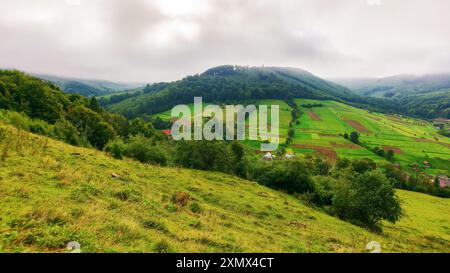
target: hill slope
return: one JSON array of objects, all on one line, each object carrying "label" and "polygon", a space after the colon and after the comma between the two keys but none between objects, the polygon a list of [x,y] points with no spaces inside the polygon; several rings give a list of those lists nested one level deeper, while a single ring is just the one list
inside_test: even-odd
[{"label": "hill slope", "polygon": [[[384,235],[374,234],[310,208],[294,197],[266,188],[255,183],[219,173],[160,167],[141,164],[132,160],[117,161],[96,150],[74,147],[54,140],[20,131],[0,123],[2,135],[0,146],[3,159],[0,164],[0,252],[25,251],[63,252],[67,243],[71,241],[79,241],[84,252],[202,252],[360,252],[364,252],[367,243],[373,240],[381,242],[383,251],[404,252],[449,252],[450,234],[450,200],[437,198],[409,192],[397,191],[404,205],[405,215],[396,225],[384,224]],[[179,193],[173,202],[171,196],[175,193]]]},{"label": "hill slope", "polygon": [[79,94],[85,96],[97,96],[109,94],[125,90],[132,89],[143,86],[143,84],[133,84],[117,83],[109,81],[101,80],[91,80],[81,79],[69,78],[47,75],[36,75],[37,77],[51,82],[56,85],[60,87],[64,92],[69,93]]},{"label": "hill slope", "polygon": [[[354,107],[338,102],[329,100],[293,99],[303,112],[298,123],[292,126],[295,132],[291,149],[298,154],[313,154],[327,158],[333,161],[337,158],[369,158],[378,163],[389,163],[386,159],[376,154],[372,149],[376,147],[387,150],[393,149],[395,162],[399,163],[406,171],[413,172],[412,164],[417,164],[418,169],[433,175],[450,173],[450,139],[439,134],[437,129],[433,127],[432,123],[423,120],[393,115],[372,112]],[[281,144],[285,141],[288,134],[292,108],[281,100],[257,100],[256,105],[279,105],[280,112],[280,124],[279,131]],[[357,145],[342,137],[345,133],[349,134],[353,131],[360,132],[360,140],[362,145]],[[169,110],[154,115],[164,120],[171,120],[171,111]],[[249,146],[259,150],[257,141],[245,141]],[[424,168],[423,161],[430,161],[430,168]],[[307,108],[308,105],[320,105],[320,107]]]},{"label": "hill slope", "polygon": [[316,99],[330,99],[349,102],[356,105],[387,110],[396,108],[392,101],[373,98],[365,98],[354,93],[346,88],[324,80],[300,69],[273,67],[245,67],[226,65],[210,69],[199,75],[189,76],[181,80],[167,84],[162,90],[132,97],[107,106],[111,111],[123,114],[128,117],[133,117],[158,113],[169,109],[178,104],[185,104],[192,103],[195,96],[202,96],[204,102],[212,102],[217,104],[226,103],[238,103],[253,102],[260,99],[283,99],[297,97]]},{"label": "hill slope", "polygon": [[428,118],[432,118],[441,117],[450,118],[450,74],[437,74],[435,75],[416,76],[410,75],[401,75],[383,78],[343,79],[337,79],[335,81],[351,89],[357,93],[366,96],[386,98],[399,103],[403,112],[412,115]]},{"label": "hill slope", "polygon": [[[379,162],[386,162],[384,158],[380,157],[370,150],[376,147],[387,150],[392,149],[395,153],[394,159],[406,170],[411,170],[411,164],[417,164],[420,169],[432,174],[445,174],[450,172],[450,138],[439,135],[437,129],[433,128],[432,124],[426,121],[393,115],[383,114],[370,112],[333,101],[318,101],[298,99],[297,105],[317,103],[321,103],[323,107],[301,108],[305,113],[300,120],[300,124],[295,126],[296,134],[294,140],[294,144],[299,152],[308,152],[308,149],[319,150],[321,146],[338,156],[346,158],[358,158],[367,157]],[[340,135],[356,131],[360,133],[360,140],[364,147],[358,146],[345,139]],[[430,161],[430,168],[424,168],[423,161]]]}]

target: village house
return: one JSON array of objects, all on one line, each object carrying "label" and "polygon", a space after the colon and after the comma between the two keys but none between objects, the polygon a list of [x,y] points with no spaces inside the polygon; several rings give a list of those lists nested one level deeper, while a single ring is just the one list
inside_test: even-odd
[{"label": "village house", "polygon": [[450,187],[450,178],[446,177],[448,176],[443,175],[439,175],[435,178],[438,180],[439,184],[439,185],[441,188]]},{"label": "village house", "polygon": [[440,123],[437,123],[433,124],[433,127],[438,130],[440,130],[444,129],[444,124]]},{"label": "village house", "polygon": [[273,155],[269,152],[268,152],[263,156],[263,160],[270,161],[274,160],[275,159],[275,155]]},{"label": "village house", "polygon": [[423,164],[425,168],[430,168],[431,166],[430,162],[428,161],[423,161]]},{"label": "village house", "polygon": [[168,136],[170,136],[172,133],[170,129],[168,130],[162,130],[163,134],[164,134]]},{"label": "village house", "polygon": [[291,159],[295,158],[295,155],[293,154],[285,154],[285,158],[287,159]]}]

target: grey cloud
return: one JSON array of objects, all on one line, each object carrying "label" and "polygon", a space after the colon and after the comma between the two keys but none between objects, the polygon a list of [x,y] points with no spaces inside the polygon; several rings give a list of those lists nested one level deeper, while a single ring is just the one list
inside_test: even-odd
[{"label": "grey cloud", "polygon": [[[27,71],[77,77],[100,78],[118,81],[137,81],[148,82],[178,79],[186,75],[201,72],[211,66],[225,64],[258,65],[286,65],[299,67],[324,77],[349,76],[380,76],[403,73],[421,73],[450,72],[450,18],[445,14],[450,8],[450,3],[445,0],[422,1],[418,0],[382,0],[379,6],[368,5],[366,0],[329,1],[325,0],[245,0],[182,0],[178,1],[136,0],[132,1],[114,0],[78,0],[81,5],[68,5],[66,1],[42,0],[31,1],[21,0],[0,0],[0,34],[3,40],[0,44],[0,67],[13,67]],[[189,10],[189,3],[196,6]]]}]

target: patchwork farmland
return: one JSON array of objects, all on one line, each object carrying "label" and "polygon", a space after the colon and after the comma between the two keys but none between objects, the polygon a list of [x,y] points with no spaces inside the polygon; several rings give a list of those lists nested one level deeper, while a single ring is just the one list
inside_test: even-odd
[{"label": "patchwork farmland", "polygon": [[[431,123],[417,119],[371,112],[334,101],[323,101],[304,99],[296,99],[295,102],[303,113],[297,123],[292,125],[295,131],[292,143],[287,150],[301,155],[314,154],[326,158],[332,162],[340,158],[369,158],[378,163],[387,163],[386,159],[374,153],[371,149],[378,147],[387,151],[391,149],[394,153],[394,161],[398,163],[406,170],[412,171],[418,169],[433,175],[450,172],[450,139],[440,135]],[[256,102],[256,105],[280,105],[280,143],[284,143],[288,134],[292,108],[282,100],[261,100]],[[360,134],[360,145],[355,144],[343,137],[345,133],[349,134],[354,131]],[[259,149],[259,142],[247,140],[245,142],[250,148]],[[165,120],[170,120],[170,110],[156,115]],[[424,160],[429,162],[429,168],[423,165]],[[270,110],[268,120],[270,126]],[[248,126],[249,130],[255,129]],[[194,105],[189,105],[192,109]]]},{"label": "patchwork farmland", "polygon": [[[421,120],[377,113],[373,113],[334,101],[321,101],[297,99],[296,102],[304,113],[300,119],[300,123],[294,126],[295,132],[293,150],[297,153],[315,153],[321,155],[327,155],[332,161],[335,157],[350,158],[370,158],[377,162],[387,162],[384,158],[379,156],[370,150],[376,147],[386,150],[391,150],[395,153],[394,160],[410,171],[416,163],[418,168],[432,174],[445,173],[450,170],[450,139],[437,134],[437,130],[428,122]],[[362,146],[354,144],[343,137],[344,133],[350,134],[353,130],[360,133],[360,141]],[[322,106],[309,108],[301,107],[310,104],[321,104]],[[425,168],[422,163],[427,160],[430,164],[430,168]]]}]

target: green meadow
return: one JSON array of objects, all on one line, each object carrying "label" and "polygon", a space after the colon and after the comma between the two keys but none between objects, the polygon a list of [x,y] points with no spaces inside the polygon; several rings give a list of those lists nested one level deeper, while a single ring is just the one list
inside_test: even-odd
[{"label": "green meadow", "polygon": [[[334,152],[337,157],[348,158],[370,158],[377,162],[385,162],[385,159],[373,153],[370,149],[377,147],[387,150],[392,149],[395,154],[395,161],[405,168],[410,169],[413,164],[417,164],[418,167],[431,174],[446,173],[450,171],[450,139],[439,135],[436,129],[428,122],[411,118],[370,112],[366,110],[360,109],[334,101],[318,101],[302,99],[297,99],[296,103],[300,105],[320,103],[324,106],[309,108],[301,107],[303,114],[300,119],[300,124],[295,126],[294,148],[296,152],[303,153],[305,148],[310,147],[314,150],[320,150],[320,146],[331,151],[330,153]],[[353,131],[360,132],[360,141],[364,147],[352,143],[343,137],[344,132],[349,134]],[[430,168],[424,168],[423,161],[430,161]],[[304,148],[295,148],[295,146]]]},{"label": "green meadow", "polygon": [[71,241],[80,242],[82,252],[367,252],[366,245],[371,241],[381,242],[382,252],[449,252],[450,230],[449,200],[412,192],[397,191],[405,214],[395,225],[383,223],[383,234],[375,233],[328,215],[293,196],[267,188],[256,183],[221,173],[162,167],[140,163],[131,159],[116,160],[97,150],[71,146],[55,140],[18,130],[8,125],[0,124],[0,128],[7,131],[5,141],[0,141],[2,156],[0,163],[0,196],[2,204],[0,208],[0,252],[66,252],[66,244]]},{"label": "green meadow", "polygon": [[[433,175],[450,172],[450,139],[440,135],[430,122],[412,118],[371,112],[334,101],[323,101],[304,99],[295,99],[303,113],[300,118],[298,124],[294,124],[295,133],[292,145],[287,149],[299,154],[314,154],[325,157],[333,161],[339,158],[369,158],[378,163],[387,163],[386,159],[374,153],[371,149],[378,147],[385,150],[394,150],[394,161],[398,163],[406,170],[412,171],[414,167]],[[259,105],[279,105],[280,135],[280,144],[286,140],[291,119],[291,107],[281,100],[261,100],[254,104]],[[360,133],[360,141],[362,145],[356,145],[343,137],[344,133],[350,134],[353,130]],[[256,150],[260,147],[258,141],[245,140],[246,145]],[[166,120],[170,119],[170,110],[154,115]],[[322,104],[321,107],[306,108],[300,106],[309,104]],[[430,162],[430,168],[426,168],[422,162],[426,161]],[[271,125],[269,109],[268,118],[268,124]],[[247,133],[251,130],[257,130],[249,126]],[[188,105],[193,113],[193,104]]]}]

